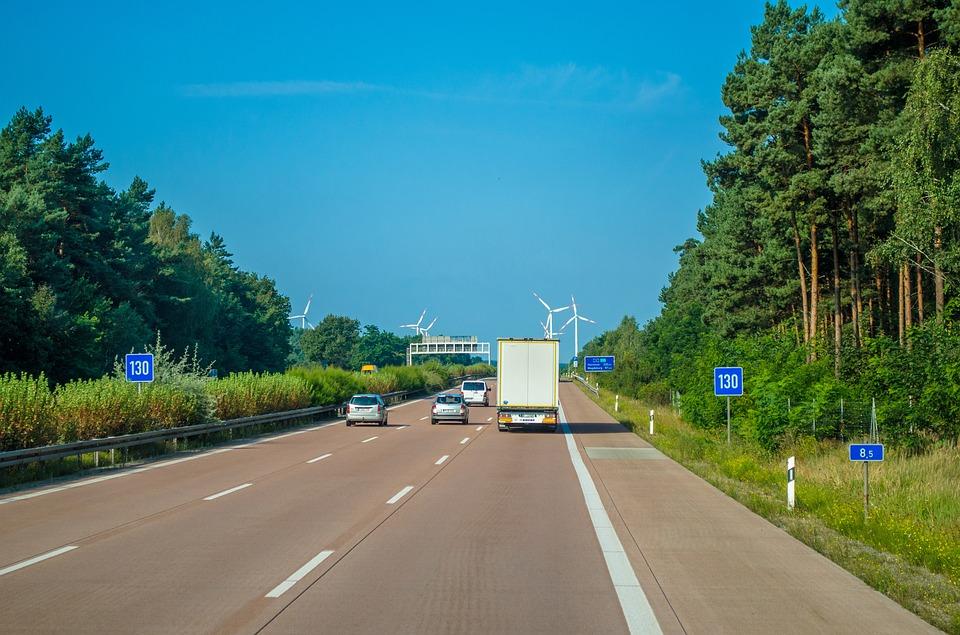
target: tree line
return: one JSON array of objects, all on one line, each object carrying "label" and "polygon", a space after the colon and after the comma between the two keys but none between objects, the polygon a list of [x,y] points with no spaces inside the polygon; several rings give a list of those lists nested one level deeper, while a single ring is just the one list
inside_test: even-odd
[{"label": "tree line", "polygon": [[221,237],[213,232],[205,241],[191,231],[191,219],[162,202],[154,204],[156,192],[139,176],[123,191],[112,190],[100,177],[109,166],[90,134],[68,141],[62,130],[52,130],[52,118],[41,110],[20,109],[0,132],[0,370],[43,374],[55,381],[101,376],[112,369],[115,357],[153,341],[159,331],[168,347],[182,351],[191,347],[220,370],[282,370],[289,352],[289,300],[278,292],[274,280],[239,269]]},{"label": "tree line", "polygon": [[[783,397],[811,399],[831,390],[872,394],[913,408],[926,406],[925,421],[942,419],[952,407],[946,393],[957,380],[955,321],[960,307],[956,293],[960,255],[960,6],[949,0],[841,0],[839,17],[827,20],[817,8],[794,8],[783,0],[765,5],[763,22],[751,28],[751,48],[740,53],[722,88],[721,137],[729,149],[703,164],[713,201],[697,214],[699,237],[676,247],[680,265],[661,294],[662,314],[640,329],[631,319],[586,347],[589,352],[617,345],[624,374],[604,381],[663,394],[667,385],[693,396],[713,391],[710,379],[692,371],[705,357],[731,364],[746,356],[760,367],[776,362],[778,370],[770,379],[794,376],[796,383],[771,389]],[[760,419],[756,425],[781,430],[790,423]],[[712,422],[716,414],[704,405],[703,418]]]},{"label": "tree line", "polygon": [[[363,364],[373,364],[379,367],[400,366],[406,364],[406,353],[409,343],[420,340],[419,336],[401,336],[370,324],[361,327],[360,321],[346,316],[329,314],[313,329],[303,330],[297,329],[292,337],[293,351],[290,358],[291,364],[334,366],[349,370],[359,370]],[[473,361],[468,354],[432,355],[432,360],[445,364],[469,365]]]}]

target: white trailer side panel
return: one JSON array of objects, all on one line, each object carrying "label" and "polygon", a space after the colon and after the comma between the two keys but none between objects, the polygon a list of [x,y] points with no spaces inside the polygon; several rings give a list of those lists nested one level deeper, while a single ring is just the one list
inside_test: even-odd
[{"label": "white trailer side panel", "polygon": [[498,407],[535,408],[557,409],[558,404],[558,342],[554,340],[498,340]]}]

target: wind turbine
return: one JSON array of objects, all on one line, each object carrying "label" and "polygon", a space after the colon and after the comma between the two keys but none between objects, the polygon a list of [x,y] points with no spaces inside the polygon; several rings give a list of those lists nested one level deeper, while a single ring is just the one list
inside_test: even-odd
[{"label": "wind turbine", "polygon": [[575,352],[575,367],[578,367],[579,357],[579,350],[578,327],[580,321],[582,321],[595,324],[597,322],[578,314],[577,306],[574,297],[571,296],[573,315],[561,328],[561,331],[567,327],[572,321],[574,324]]},{"label": "wind turbine", "polygon": [[302,314],[289,316],[287,320],[301,320],[301,329],[305,330],[308,324],[311,329],[315,327],[307,320],[307,316],[312,300],[313,294],[310,295],[307,302]]},{"label": "wind turbine", "polygon": [[428,335],[428,331],[433,326],[437,319],[436,316],[426,328],[421,328],[421,325],[424,319],[426,313],[426,309],[424,309],[420,317],[416,323],[401,325],[401,328],[410,328],[414,329],[416,335],[423,336]]},{"label": "wind turbine", "polygon": [[545,323],[541,321],[541,325],[544,329],[544,337],[547,339],[553,339],[556,334],[553,330],[553,314],[562,312],[570,308],[569,306],[553,309],[535,292],[532,293],[547,310],[547,315]]}]

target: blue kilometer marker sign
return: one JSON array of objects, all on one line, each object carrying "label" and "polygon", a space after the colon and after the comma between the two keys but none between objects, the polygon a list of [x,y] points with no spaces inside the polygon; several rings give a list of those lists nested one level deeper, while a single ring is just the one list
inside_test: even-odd
[{"label": "blue kilometer marker sign", "polygon": [[587,372],[610,372],[614,370],[615,364],[615,356],[584,356],[584,370]]},{"label": "blue kilometer marker sign", "polygon": [[850,461],[879,462],[884,461],[884,448],[883,444],[851,444],[849,447],[849,455]]},{"label": "blue kilometer marker sign", "polygon": [[146,353],[142,354],[127,354],[125,357],[125,373],[127,381],[136,382],[150,382],[154,381],[154,358],[153,354]]},{"label": "blue kilometer marker sign", "polygon": [[715,396],[726,397],[738,396],[743,396],[743,371],[742,367],[716,367],[714,370],[714,376]]}]

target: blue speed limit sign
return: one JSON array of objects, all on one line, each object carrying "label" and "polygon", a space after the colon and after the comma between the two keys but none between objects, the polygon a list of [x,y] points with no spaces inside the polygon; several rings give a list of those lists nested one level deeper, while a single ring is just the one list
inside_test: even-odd
[{"label": "blue speed limit sign", "polygon": [[714,382],[715,396],[725,396],[727,397],[743,395],[743,367],[716,367],[714,370]]},{"label": "blue speed limit sign", "polygon": [[146,353],[142,354],[127,354],[125,357],[125,375],[127,380],[133,382],[150,382],[154,381],[154,358],[153,354]]}]

